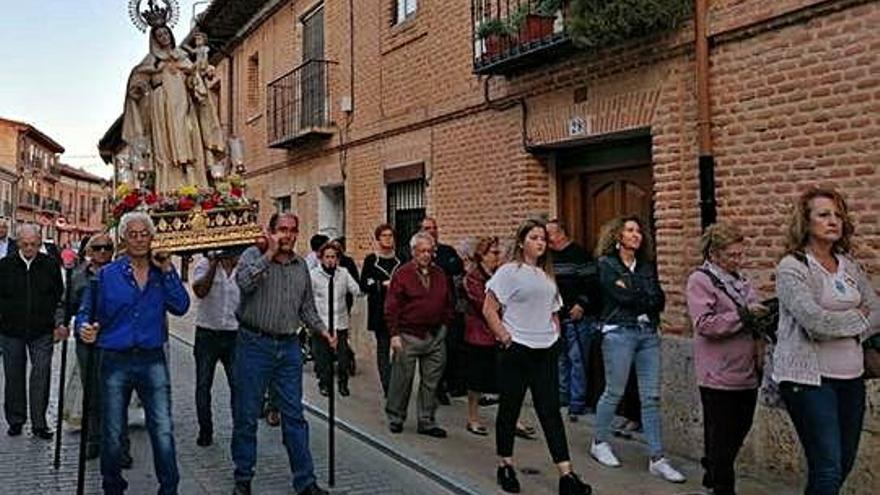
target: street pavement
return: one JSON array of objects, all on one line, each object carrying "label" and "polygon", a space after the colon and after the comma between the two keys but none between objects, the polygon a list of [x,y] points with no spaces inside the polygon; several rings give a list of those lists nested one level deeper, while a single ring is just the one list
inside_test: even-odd
[{"label": "street pavement", "polygon": [[[179,492],[183,494],[231,494],[233,486],[231,453],[229,446],[232,432],[228,390],[220,369],[215,380],[214,407],[215,436],[213,445],[206,448],[196,446],[197,427],[194,398],[195,370],[191,347],[186,340],[172,338],[169,344],[176,443],[181,480]],[[5,436],[5,423],[0,438],[0,495],[73,494],[76,490],[77,456],[79,433],[66,425],[63,435],[62,461],[58,472],[52,468],[54,443],[32,438],[27,424],[23,436],[13,438]],[[413,495],[450,493],[444,487],[343,431],[336,431],[336,483],[332,493]],[[290,470],[286,453],[282,444],[280,428],[271,428],[261,420],[259,429],[257,473],[253,483],[254,494],[292,494]],[[142,417],[131,419],[134,424],[130,429],[134,468],[123,473],[130,485],[129,494],[155,494],[158,487],[153,469],[152,454]],[[327,486],[328,465],[327,432],[326,422],[307,414],[310,426],[312,452],[319,484]],[[90,461],[87,466],[86,493],[100,493],[99,461]],[[57,401],[56,395],[61,345],[57,346],[49,417],[53,428]]]}]

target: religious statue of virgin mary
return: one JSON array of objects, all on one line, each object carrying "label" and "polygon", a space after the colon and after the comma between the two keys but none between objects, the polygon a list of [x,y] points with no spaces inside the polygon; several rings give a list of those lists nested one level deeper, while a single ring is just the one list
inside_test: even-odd
[{"label": "religious statue of virgin mary", "polygon": [[148,158],[155,173],[155,193],[166,193],[177,190],[183,186],[208,186],[207,165],[223,158],[225,147],[216,107],[212,104],[207,112],[202,106],[211,102],[203,97],[206,86],[201,73],[186,51],[177,46],[169,23],[176,15],[176,2],[166,1],[163,8],[154,0],[149,0],[147,10],[140,11],[141,0],[132,0],[134,18],[138,27],[149,28],[149,53],[130,73],[127,85],[122,133],[122,139],[130,146],[140,143],[148,143],[150,151]]}]

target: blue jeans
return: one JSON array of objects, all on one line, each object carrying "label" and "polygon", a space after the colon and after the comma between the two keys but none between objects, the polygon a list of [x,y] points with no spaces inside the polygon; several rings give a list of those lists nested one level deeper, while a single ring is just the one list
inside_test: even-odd
[{"label": "blue jeans", "polygon": [[257,427],[264,393],[271,382],[274,404],[281,411],[283,444],[287,450],[295,491],[300,492],[316,481],[312,459],[309,449],[309,433],[302,406],[302,353],[298,340],[294,337],[278,340],[241,328],[238,333],[233,364],[233,375],[235,394],[233,408],[232,456],[235,466],[234,475],[235,481],[248,481],[254,476],[257,446]]},{"label": "blue jeans", "polygon": [[865,384],[862,378],[846,380],[823,378],[820,387],[784,382],[780,384],[780,392],[804,450],[808,465],[808,482],[804,494],[809,495],[837,495],[854,464],[858,450],[865,409]]},{"label": "blue jeans", "polygon": [[109,494],[122,494],[128,485],[121,475],[119,459],[123,451],[124,438],[127,434],[127,412],[133,390],[137,392],[144,407],[147,428],[151,441],[155,471],[160,485],[159,494],[164,495],[176,494],[179,480],[173,432],[171,405],[171,387],[166,359],[163,349],[124,351],[101,350],[102,424],[101,472],[103,477],[103,490]]},{"label": "blue jeans", "polygon": [[596,326],[592,320],[583,318],[577,321],[566,319],[562,321],[562,334],[564,345],[564,351],[559,353],[559,383],[560,403],[568,406],[569,413],[575,415],[586,414],[587,404],[587,374],[591,344],[595,336]]},{"label": "blue jeans", "polygon": [[611,439],[611,424],[626,387],[631,365],[635,365],[641,407],[642,423],[649,449],[649,454],[653,457],[662,455],[663,451],[661,436],[660,393],[661,351],[659,334],[652,324],[643,324],[629,326],[620,326],[604,334],[602,348],[606,384],[605,389],[597,405],[596,435],[598,441],[607,442]]}]

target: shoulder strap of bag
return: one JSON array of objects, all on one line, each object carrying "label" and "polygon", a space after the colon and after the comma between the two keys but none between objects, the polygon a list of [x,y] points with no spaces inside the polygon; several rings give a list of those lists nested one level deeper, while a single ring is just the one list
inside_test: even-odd
[{"label": "shoulder strap of bag", "polygon": [[738,309],[744,307],[728,290],[724,283],[713,273],[709,270],[701,267],[695,270],[704,274],[709,278],[713,285],[715,287],[726,295],[734,304]]}]

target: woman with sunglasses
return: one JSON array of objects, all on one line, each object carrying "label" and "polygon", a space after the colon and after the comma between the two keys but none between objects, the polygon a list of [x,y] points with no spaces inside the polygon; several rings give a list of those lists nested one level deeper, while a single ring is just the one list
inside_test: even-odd
[{"label": "woman with sunglasses", "polygon": [[[101,268],[112,261],[114,250],[113,240],[108,233],[99,233],[90,238],[85,246],[86,261],[75,268],[71,276],[71,300],[68,305],[69,311],[75,314],[79,307],[84,293]],[[100,399],[93,393],[89,415],[89,421],[86,458],[91,459],[98,457],[101,440],[100,411]],[[93,366],[91,376],[86,377],[86,364],[90,352],[98,352],[94,346],[83,345],[77,334],[76,353],[82,387],[86,387],[87,379],[92,391],[96,392],[100,389],[97,373],[99,366]],[[123,452],[122,460],[123,464],[130,465],[132,461],[127,448]],[[123,445],[128,446],[127,440]]]}]

